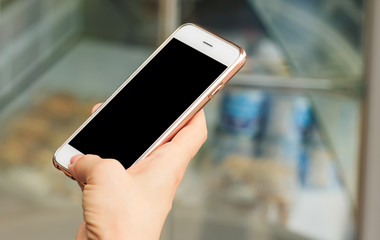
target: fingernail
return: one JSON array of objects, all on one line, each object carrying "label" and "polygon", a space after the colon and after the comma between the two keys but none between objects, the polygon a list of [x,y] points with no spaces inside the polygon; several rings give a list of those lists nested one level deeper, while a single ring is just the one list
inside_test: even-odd
[{"label": "fingernail", "polygon": [[77,160],[83,156],[82,154],[78,154],[78,155],[73,156],[70,161],[70,165],[73,165]]}]

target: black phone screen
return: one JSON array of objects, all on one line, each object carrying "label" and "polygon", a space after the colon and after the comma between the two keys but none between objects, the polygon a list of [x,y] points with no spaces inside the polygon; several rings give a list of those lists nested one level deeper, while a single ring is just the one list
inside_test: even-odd
[{"label": "black phone screen", "polygon": [[227,67],[215,60],[174,38],[167,43],[167,44],[105,107],[68,143],[84,154],[96,154],[103,158],[113,158],[119,160],[126,169],[133,164],[172,124],[208,87]]}]

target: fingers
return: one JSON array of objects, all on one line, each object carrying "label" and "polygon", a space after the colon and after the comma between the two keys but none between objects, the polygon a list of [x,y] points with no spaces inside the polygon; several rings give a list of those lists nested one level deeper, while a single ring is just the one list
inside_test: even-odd
[{"label": "fingers", "polygon": [[203,110],[199,111],[187,124],[183,129],[178,132],[171,142],[176,144],[182,148],[183,148],[186,153],[191,154],[195,154],[206,140],[207,138],[207,127],[206,122],[205,115]]},{"label": "fingers", "polygon": [[94,105],[92,109],[91,113],[94,113],[102,104],[103,103],[99,103],[95,105]]},{"label": "fingers", "polygon": [[180,130],[172,140],[168,143],[163,145],[154,151],[148,158],[153,158],[148,167],[155,169],[162,174],[172,174],[176,179],[177,177],[177,182],[180,181],[184,173],[189,162],[194,156],[205,141],[207,137],[207,130],[205,116],[203,110],[202,110],[194,116],[188,123],[185,127]]}]

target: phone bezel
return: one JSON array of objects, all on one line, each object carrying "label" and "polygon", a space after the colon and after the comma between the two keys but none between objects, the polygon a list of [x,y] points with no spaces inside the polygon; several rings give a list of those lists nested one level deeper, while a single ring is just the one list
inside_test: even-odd
[{"label": "phone bezel", "polygon": [[[76,155],[82,153],[70,145],[69,143],[112,99],[143,69],[172,38],[175,38],[227,66],[228,67],[188,108],[140,157],[136,162],[146,157],[155,149],[159,146],[168,141],[208,102],[214,95],[216,90],[220,90],[226,83],[245,63],[246,55],[242,48],[222,38],[195,24],[188,23],[181,26],[163,43],[157,49],[112,95],[69,137],[57,150],[53,157],[53,162],[56,167],[64,172],[67,176],[71,177],[68,167],[71,158]],[[205,44],[205,42],[213,46]]]}]

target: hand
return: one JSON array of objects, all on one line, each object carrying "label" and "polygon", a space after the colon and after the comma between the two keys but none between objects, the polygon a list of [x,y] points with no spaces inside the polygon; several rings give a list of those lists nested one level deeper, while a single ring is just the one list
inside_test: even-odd
[{"label": "hand", "polygon": [[[84,183],[82,202],[84,220],[80,226],[77,235],[77,239],[159,239],[165,220],[172,206],[174,195],[189,162],[194,156],[207,138],[206,120],[202,109],[188,123],[185,127],[180,130],[172,140],[156,149],[147,157],[126,170],[116,159],[103,159],[94,155],[78,155],[73,157],[69,166],[69,170],[77,181]],[[98,104],[93,111],[99,106]]]}]

